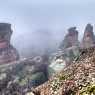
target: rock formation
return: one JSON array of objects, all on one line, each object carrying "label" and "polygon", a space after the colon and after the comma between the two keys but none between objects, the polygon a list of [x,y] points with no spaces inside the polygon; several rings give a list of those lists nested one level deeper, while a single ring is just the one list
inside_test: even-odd
[{"label": "rock formation", "polygon": [[18,60],[19,58],[19,56],[17,50],[10,44],[11,36],[13,31],[11,29],[11,24],[7,23],[0,23],[0,64],[6,63]]},{"label": "rock formation", "polygon": [[65,37],[60,47],[60,48],[64,49],[74,46],[78,46],[79,45],[78,36],[78,30],[77,32],[76,27],[72,27],[68,29],[68,33]]},{"label": "rock formation", "polygon": [[78,56],[79,52],[79,48],[78,45],[79,47],[78,34],[78,30],[77,32],[76,27],[72,27],[68,29],[68,32],[63,41],[60,47],[60,48],[56,53],[55,55],[54,53],[54,56],[51,61],[51,65],[49,65],[49,72],[51,76],[53,73],[59,72],[65,68],[66,66],[70,65],[73,59],[77,56]]},{"label": "rock formation", "polygon": [[91,24],[87,24],[87,25],[85,29],[83,39],[81,45],[82,48],[88,48],[94,46],[95,46],[95,37],[93,31],[93,26]]},{"label": "rock formation", "polygon": [[[59,66],[60,65],[62,69],[63,68],[67,66],[67,65],[71,65],[70,64],[75,57],[78,56],[79,52],[79,47],[78,34],[78,30],[77,32],[76,27],[72,27],[68,29],[68,33],[67,34],[62,42],[61,47],[60,45],[60,50],[56,53],[60,55],[59,57],[61,57],[57,60],[61,60],[64,62],[61,62],[61,65],[59,62],[58,63],[56,59],[54,62],[51,62],[51,65],[54,65],[55,62],[55,67],[58,65]],[[53,69],[54,67],[54,66],[52,67]],[[60,68],[59,72],[61,70]]]}]

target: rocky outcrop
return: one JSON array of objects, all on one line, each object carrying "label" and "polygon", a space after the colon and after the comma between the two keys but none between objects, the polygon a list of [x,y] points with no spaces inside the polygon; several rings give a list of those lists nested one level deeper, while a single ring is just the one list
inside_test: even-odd
[{"label": "rocky outcrop", "polygon": [[82,48],[88,48],[94,46],[95,46],[95,37],[93,31],[93,26],[91,24],[87,24],[85,29],[84,34],[81,45]]},{"label": "rocky outcrop", "polygon": [[17,51],[10,43],[11,36],[13,31],[11,29],[11,24],[7,23],[0,23],[0,64],[6,63],[18,60],[19,59],[19,55]]},{"label": "rocky outcrop", "polygon": [[73,46],[78,46],[79,45],[78,36],[78,30],[77,32],[76,27],[72,27],[68,29],[68,32],[63,41],[60,47],[61,49],[65,49]]},{"label": "rocky outcrop", "polygon": [[79,52],[79,47],[78,34],[78,30],[77,32],[76,27],[72,27],[68,29],[68,32],[63,41],[60,47],[60,48],[55,55],[52,61],[51,62],[50,68],[53,69],[50,71],[56,72],[61,71],[63,69],[65,69],[63,68],[71,64],[72,60],[77,56],[78,56]]},{"label": "rocky outcrop", "polygon": [[76,27],[72,27],[68,29],[68,33],[67,34],[62,42],[62,43],[59,49],[54,55],[50,63],[51,63],[49,66],[49,70],[48,70],[50,75],[54,74],[54,73],[62,71],[64,68],[71,64],[72,60],[74,60],[74,58],[76,58],[79,54],[79,47],[78,34],[78,30],[77,32]]}]

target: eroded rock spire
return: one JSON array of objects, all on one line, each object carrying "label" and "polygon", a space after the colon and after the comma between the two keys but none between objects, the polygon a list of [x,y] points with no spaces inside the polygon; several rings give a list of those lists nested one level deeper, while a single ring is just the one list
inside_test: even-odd
[{"label": "eroded rock spire", "polygon": [[10,42],[12,33],[13,32],[11,28],[11,24],[7,23],[0,23],[0,64],[6,63],[18,60],[19,59],[19,55],[16,49],[12,46]]},{"label": "eroded rock spire", "polygon": [[91,24],[87,24],[85,29],[84,34],[81,45],[82,48],[87,48],[95,46],[95,39],[93,31],[93,26]]}]

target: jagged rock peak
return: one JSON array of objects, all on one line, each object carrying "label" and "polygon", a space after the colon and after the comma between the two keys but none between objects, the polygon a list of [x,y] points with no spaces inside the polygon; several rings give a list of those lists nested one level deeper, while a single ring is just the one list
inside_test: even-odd
[{"label": "jagged rock peak", "polygon": [[87,24],[85,29],[84,34],[82,41],[82,45],[81,43],[82,48],[87,48],[95,46],[95,37],[93,31],[93,26],[91,24]]},{"label": "jagged rock peak", "polygon": [[71,27],[68,29],[68,33],[67,34],[64,38],[64,41],[63,39],[61,46],[60,44],[60,48],[64,49],[74,46],[78,46],[79,43],[78,38],[78,30],[77,32],[76,27]]},{"label": "jagged rock peak", "polygon": [[68,30],[68,34],[71,34],[78,35],[78,30],[77,32],[76,27],[70,27]]},{"label": "jagged rock peak", "polygon": [[93,32],[93,27],[89,22],[86,26],[85,31],[86,32]]}]

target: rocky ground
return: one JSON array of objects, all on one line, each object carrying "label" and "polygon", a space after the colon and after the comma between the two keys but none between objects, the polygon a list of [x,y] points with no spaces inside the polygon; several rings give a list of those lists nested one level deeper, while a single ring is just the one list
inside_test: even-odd
[{"label": "rocky ground", "polygon": [[88,48],[90,49],[85,49],[81,50],[81,52],[80,56],[76,58],[73,62],[73,64],[72,64],[66,68],[61,72],[53,76],[49,81],[42,85],[36,88],[35,92],[39,92],[39,94],[33,94],[36,95],[95,95],[95,48]]}]

